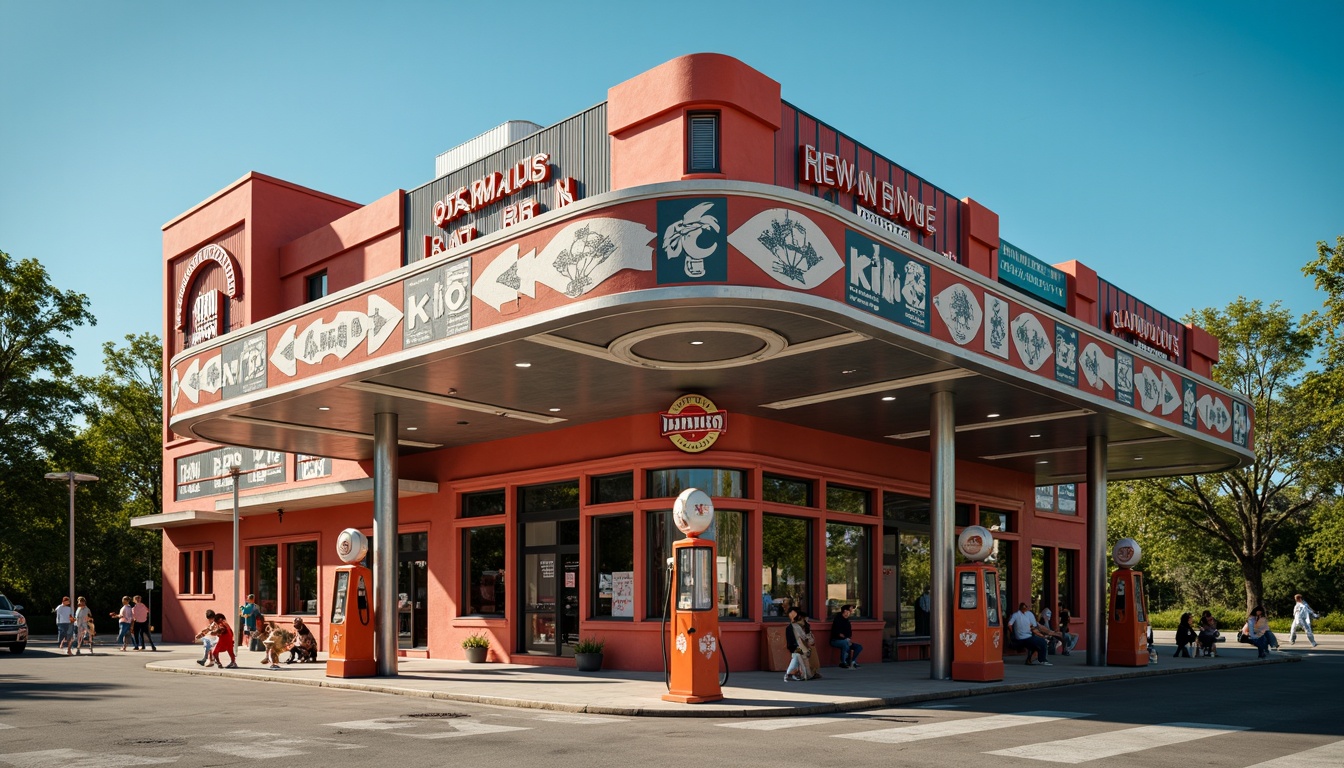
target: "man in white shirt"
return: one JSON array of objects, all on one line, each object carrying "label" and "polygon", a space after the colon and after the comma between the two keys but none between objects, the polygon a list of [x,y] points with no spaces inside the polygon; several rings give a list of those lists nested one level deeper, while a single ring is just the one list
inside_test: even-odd
[{"label": "man in white shirt", "polygon": [[65,596],[55,610],[55,618],[58,635],[58,648],[65,647],[68,655],[73,655],[74,637],[74,610],[69,596]]},{"label": "man in white shirt", "polygon": [[[1025,650],[1027,655],[1026,665],[1036,664],[1049,666],[1052,664],[1045,660],[1047,650],[1046,641],[1033,631],[1037,624],[1036,618],[1027,608],[1027,603],[1021,602],[1017,611],[1009,618],[1008,625],[1011,635],[1010,645],[1013,647]],[[1032,657],[1033,651],[1038,659],[1033,662]]]},{"label": "man in white shirt", "polygon": [[1318,644],[1314,637],[1311,624],[1311,620],[1318,617],[1317,613],[1307,604],[1301,594],[1294,594],[1295,604],[1293,610],[1293,619],[1290,630],[1290,644],[1295,644],[1299,625],[1304,629],[1307,637],[1314,649]]}]

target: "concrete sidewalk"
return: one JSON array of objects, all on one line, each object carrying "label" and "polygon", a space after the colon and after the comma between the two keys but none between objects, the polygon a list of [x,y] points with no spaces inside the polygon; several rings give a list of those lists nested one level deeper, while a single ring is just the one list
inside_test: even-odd
[{"label": "concrete sidewalk", "polygon": [[1220,645],[1218,658],[1173,658],[1172,632],[1157,632],[1154,638],[1160,652],[1159,663],[1139,668],[1086,666],[1086,653],[1048,657],[1054,666],[1025,666],[1020,655],[1006,659],[1004,680],[988,684],[930,679],[930,662],[870,663],[858,669],[823,668],[823,679],[804,682],[784,682],[782,673],[751,671],[733,673],[724,688],[724,701],[690,706],[661,700],[665,687],[661,673],[618,671],[580,673],[573,669],[497,663],[477,664],[449,660],[399,659],[398,677],[342,679],[325,677],[325,663],[283,665],[276,672],[261,664],[258,652],[240,653],[238,669],[208,669],[196,664],[200,646],[160,645],[160,651],[146,667],[151,671],[326,687],[515,707],[626,716],[703,717],[764,717],[820,714],[1153,675],[1176,674],[1299,661],[1312,654],[1344,652],[1344,636],[1317,636],[1322,645],[1315,650],[1301,638],[1294,648],[1283,638],[1283,650],[1259,661],[1254,648],[1233,642]]}]

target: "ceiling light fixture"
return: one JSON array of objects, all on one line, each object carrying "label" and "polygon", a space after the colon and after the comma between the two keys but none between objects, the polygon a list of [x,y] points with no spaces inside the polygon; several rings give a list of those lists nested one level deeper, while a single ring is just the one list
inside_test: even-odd
[{"label": "ceiling light fixture", "polygon": [[695,340],[690,342],[691,345],[698,346],[702,345],[705,343],[703,341]]},{"label": "ceiling light fixture", "polygon": [[427,392],[370,382],[352,382],[342,385],[346,389],[434,404],[464,410],[484,413],[543,424],[552,424],[566,421],[563,418],[500,407],[495,405],[454,398]]},{"label": "ceiling light fixture", "polygon": [[888,395],[881,398],[882,402],[889,402],[894,401],[897,397]]},{"label": "ceiling light fixture", "polygon": [[409,426],[405,428],[408,431],[417,431],[419,427],[413,426]]},{"label": "ceiling light fixture", "polygon": [[562,408],[554,407],[549,409],[550,412],[560,412]]},{"label": "ceiling light fixture", "polygon": [[1038,433],[1034,433],[1029,435],[1030,438],[1040,438],[1042,434]]},{"label": "ceiling light fixture", "polygon": [[516,368],[530,368],[532,364],[529,362],[519,362],[514,364]]},{"label": "ceiling light fixture", "polygon": [[[1093,411],[1086,409],[1077,409],[1039,415],[998,420],[990,422],[984,422],[960,425],[955,428],[955,432],[963,432],[1005,427],[1029,423],[1035,423],[1080,417],[1093,414]],[[901,440],[912,439],[929,436],[929,430],[888,435],[888,439]]]},{"label": "ceiling light fixture", "polygon": [[330,407],[324,406],[319,406],[317,409],[320,411],[331,411]]},{"label": "ceiling light fixture", "polygon": [[1000,417],[1000,413],[990,413],[986,415],[986,417],[987,418],[995,419]]},{"label": "ceiling light fixture", "polygon": [[[222,416],[223,420],[277,429],[326,435],[372,442],[376,436],[367,433],[286,422],[276,421],[241,415]],[[410,447],[435,449],[442,448],[443,444],[416,441],[403,439],[397,441],[400,445]]]},{"label": "ceiling light fixture", "polygon": [[760,407],[781,410],[882,392],[930,384],[945,381],[976,376],[974,372],[962,369],[949,369],[941,371],[843,389],[809,395],[802,397],[762,404]]}]

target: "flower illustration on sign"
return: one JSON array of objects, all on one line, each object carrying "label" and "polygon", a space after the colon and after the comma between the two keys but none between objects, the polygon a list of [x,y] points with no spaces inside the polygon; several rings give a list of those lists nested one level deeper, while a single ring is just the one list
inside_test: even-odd
[{"label": "flower illustration on sign", "polygon": [[972,646],[978,638],[977,634],[969,629],[965,629],[958,636],[966,647]]},{"label": "flower illustration on sign", "polygon": [[597,267],[607,260],[616,249],[616,245],[610,237],[585,226],[575,231],[573,241],[569,247],[562,250],[552,263],[556,271],[570,279],[565,289],[565,294],[572,298],[584,294],[594,283],[591,274]]},{"label": "flower illustration on sign", "polygon": [[997,630],[992,633],[992,644],[995,648],[999,648],[1001,634]]},{"label": "flower illustration on sign", "polygon": [[1038,370],[1053,353],[1051,342],[1039,320],[1031,313],[1023,313],[1012,321],[1013,336],[1019,356],[1024,364],[1033,371]]},{"label": "flower illustration on sign", "polygon": [[705,232],[719,232],[720,226],[717,218],[706,213],[714,206],[714,202],[706,202],[694,206],[678,221],[669,226],[664,233],[663,246],[667,253],[667,259],[674,259],[685,253],[684,268],[687,277],[697,278],[704,276],[705,270],[703,262],[715,253],[718,243],[713,243],[707,248],[701,247],[698,242],[700,235]]},{"label": "flower illustration on sign", "polygon": [[1008,355],[1006,315],[1008,310],[1008,303],[991,294],[986,293],[985,298],[986,313],[985,318],[985,343],[986,351],[1006,359]]},{"label": "flower illustration on sign", "polygon": [[687,638],[685,633],[679,633],[675,642],[675,646],[678,651],[683,654],[686,652],[688,645]]},{"label": "flower illustration on sign", "polygon": [[775,259],[771,269],[791,280],[801,283],[806,283],[805,273],[821,261],[814,247],[810,244],[807,229],[799,223],[792,220],[786,211],[783,221],[775,220],[770,222],[769,228],[758,235],[757,241],[772,253]]},{"label": "flower illustration on sign", "polygon": [[775,207],[758,213],[730,234],[728,238],[729,242],[761,269],[783,285],[810,290],[817,287],[844,267],[844,262],[819,227],[800,212]]},{"label": "flower illustration on sign", "polygon": [[934,298],[934,303],[955,342],[960,345],[965,345],[974,339],[980,328],[982,317],[982,311],[974,295],[967,286],[957,283],[945,289]]},{"label": "flower illustration on sign", "polygon": [[717,640],[713,634],[705,634],[699,640],[699,651],[708,659],[712,658],[717,648]]}]

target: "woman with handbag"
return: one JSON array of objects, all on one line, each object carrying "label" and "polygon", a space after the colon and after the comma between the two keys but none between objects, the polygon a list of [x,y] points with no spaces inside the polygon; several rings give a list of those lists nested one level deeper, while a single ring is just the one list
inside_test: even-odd
[{"label": "woman with handbag", "polygon": [[1217,622],[1209,610],[1204,610],[1201,617],[1198,638],[1199,647],[1205,657],[1217,657],[1216,646],[1220,636],[1217,626]]},{"label": "woman with handbag", "polygon": [[815,642],[803,610],[795,606],[788,609],[788,615],[791,623],[786,634],[786,643],[790,652],[790,661],[785,676],[785,681],[800,681],[812,679],[818,679],[822,676],[813,669],[810,660]]},{"label": "woman with handbag", "polygon": [[1265,616],[1263,607],[1257,605],[1252,611],[1243,630],[1249,643],[1255,646],[1258,651],[1258,658],[1267,658],[1271,635],[1269,631],[1268,622]]}]

